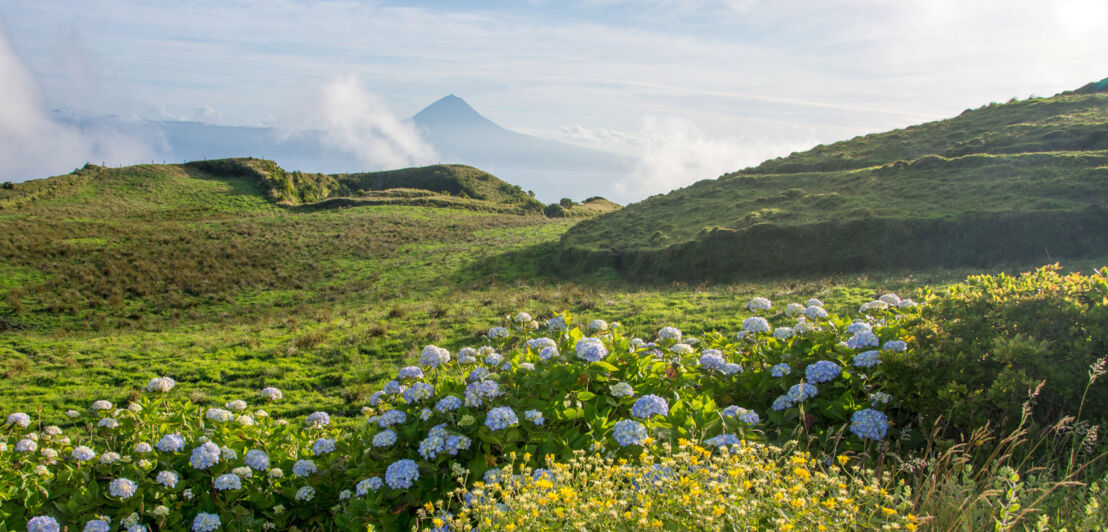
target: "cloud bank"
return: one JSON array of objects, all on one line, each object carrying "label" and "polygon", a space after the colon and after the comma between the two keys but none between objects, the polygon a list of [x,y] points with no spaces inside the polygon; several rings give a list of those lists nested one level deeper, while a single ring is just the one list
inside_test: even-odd
[{"label": "cloud bank", "polygon": [[383,100],[366,90],[352,77],[336,78],[321,88],[318,104],[318,116],[325,143],[339,150],[354,156],[367,165],[367,169],[388,169],[432,164],[437,158],[434,148],[423,139],[413,124],[399,118],[389,110]]},{"label": "cloud bank", "polygon": [[4,80],[0,85],[0,180],[15,181],[65,173],[88,162],[110,161],[123,164],[151,160],[158,156],[158,151],[153,146],[158,139],[144,140],[110,125],[91,123],[80,125],[57,118],[49,112],[38,81],[22,61],[4,28],[0,25],[0,79]]}]

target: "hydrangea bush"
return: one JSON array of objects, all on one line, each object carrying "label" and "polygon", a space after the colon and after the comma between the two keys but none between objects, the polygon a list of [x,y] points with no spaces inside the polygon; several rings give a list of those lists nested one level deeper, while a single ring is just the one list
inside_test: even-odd
[{"label": "hydrangea bush", "polygon": [[606,458],[636,460],[655,442],[704,441],[710,450],[761,439],[771,430],[788,435],[799,429],[815,435],[850,431],[840,450],[861,450],[890,434],[888,411],[898,400],[881,388],[881,360],[886,350],[905,351],[900,314],[912,304],[889,297],[862,306],[860,317],[850,319],[828,314],[812,301],[775,314],[772,303],[760,297],[747,306],[760,315],[746,320],[742,331],[716,332],[692,339],[671,325],[644,339],[624,336],[620,324],[594,320],[579,328],[567,313],[549,319],[545,328],[523,313],[485,332],[485,345],[464,348],[455,354],[434,345],[422,349],[419,366],[404,367],[363,405],[364,422],[335,425],[327,412],[315,412],[299,420],[275,420],[253,402],[281,400],[281,391],[267,386],[257,396],[205,408],[180,399],[171,378],[154,379],[140,397],[124,409],[101,400],[75,413],[72,428],[41,427],[26,413],[11,413],[3,430],[0,524],[20,530],[38,518],[50,518],[73,530],[98,520],[166,530],[259,530],[289,527],[363,529],[368,522],[389,529],[405,526],[420,507],[476,480],[497,477],[509,456],[527,456],[526,467],[545,470],[583,450],[603,448]]}]

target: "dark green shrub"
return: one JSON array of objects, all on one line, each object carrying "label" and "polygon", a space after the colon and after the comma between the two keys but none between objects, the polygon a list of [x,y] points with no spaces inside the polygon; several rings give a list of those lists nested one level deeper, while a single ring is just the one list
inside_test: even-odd
[{"label": "dark green shrub", "polygon": [[930,420],[943,415],[949,434],[968,434],[975,428],[988,423],[995,428],[1010,429],[1018,423],[1030,390],[1045,382],[1034,403],[1033,418],[1041,425],[1054,423],[1063,416],[1081,414],[1081,418],[1096,424],[1103,423],[1108,402],[1108,388],[1101,383],[1088,388],[1090,366],[1108,352],[1108,281],[1104,270],[1091,276],[1076,274],[1062,276],[1057,265],[1016,276],[1002,274],[975,276],[953,287],[948,297],[930,297],[916,315],[904,322],[913,350],[884,358],[890,392],[899,398],[906,410]]}]

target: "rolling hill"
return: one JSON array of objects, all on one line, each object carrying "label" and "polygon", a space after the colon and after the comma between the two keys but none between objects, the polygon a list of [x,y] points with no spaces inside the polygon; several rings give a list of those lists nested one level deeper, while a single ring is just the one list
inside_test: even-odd
[{"label": "rolling hill", "polygon": [[563,237],[562,263],[569,265],[610,266],[631,277],[725,279],[772,274],[853,272],[894,269],[991,265],[1008,262],[1047,262],[1062,258],[1104,256],[1108,249],[1108,158],[1108,96],[1104,81],[1051,97],[987,105],[952,118],[884,133],[864,136],[780,158],[646,200],[574,226]]}]

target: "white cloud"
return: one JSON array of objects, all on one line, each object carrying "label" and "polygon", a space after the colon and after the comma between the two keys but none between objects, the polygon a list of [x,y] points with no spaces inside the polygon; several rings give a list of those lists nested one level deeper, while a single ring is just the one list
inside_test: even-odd
[{"label": "white cloud", "polygon": [[0,24],[0,79],[4,80],[0,85],[0,180],[20,180],[65,173],[88,162],[132,163],[157,158],[157,151],[150,144],[114,127],[96,124],[79,126],[57,119],[49,113],[38,81],[23,62],[3,28]]},{"label": "white cloud", "polygon": [[641,128],[633,132],[606,130],[591,130],[578,125],[561,128],[561,140],[589,147],[631,154],[636,160],[631,171],[613,182],[607,194],[613,199],[622,203],[641,200],[651,195],[666,192],[757,164],[767,159],[788,154],[794,151],[807,149],[817,143],[813,140],[796,139],[787,141],[772,140],[768,138],[755,139],[732,135],[715,135],[707,133],[691,120],[675,116],[648,116],[643,119]]},{"label": "white cloud", "polygon": [[342,77],[327,83],[320,91],[318,105],[319,126],[323,131],[324,141],[341,150],[357,157],[371,169],[410,167],[433,163],[437,158],[434,150],[420,135],[414,125],[397,117],[388,108],[380,98],[366,90],[352,77]]}]

